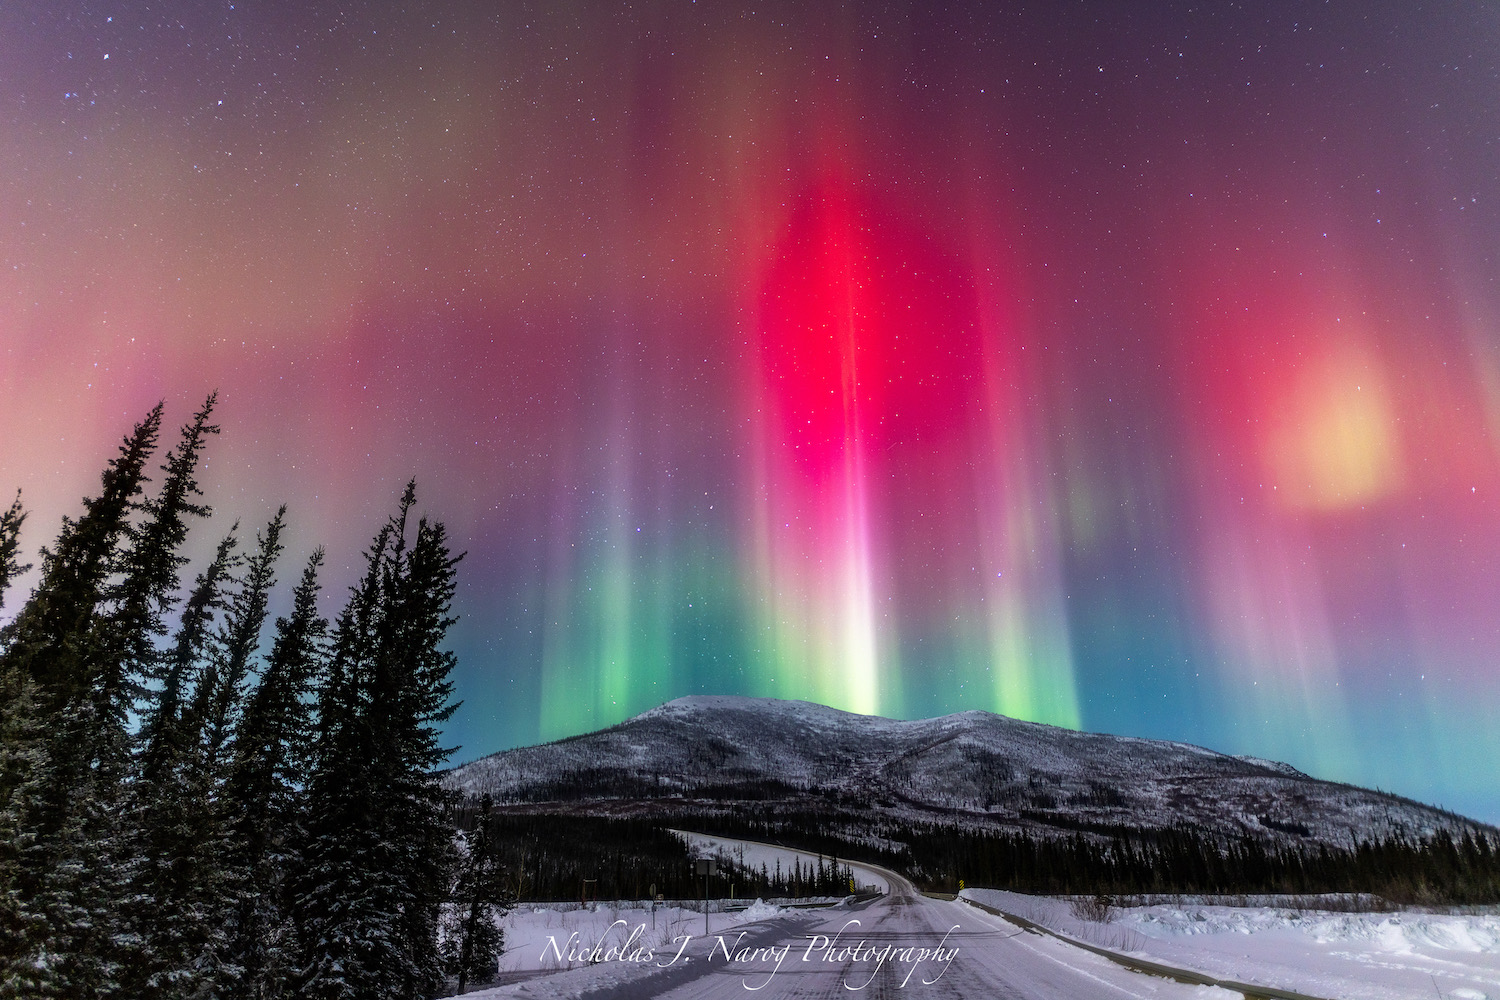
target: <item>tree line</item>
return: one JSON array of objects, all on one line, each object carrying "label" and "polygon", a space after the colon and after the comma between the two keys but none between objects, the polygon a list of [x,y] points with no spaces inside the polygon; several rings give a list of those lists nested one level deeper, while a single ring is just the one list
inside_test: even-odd
[{"label": "tree line", "polygon": [[1348,846],[1267,840],[1248,835],[1229,839],[1194,827],[1136,828],[1109,824],[1048,837],[1032,831],[997,831],[885,818],[876,826],[857,827],[835,822],[830,814],[791,807],[774,815],[720,810],[676,819],[706,833],[768,841],[879,864],[901,872],[923,889],[952,892],[964,884],[1036,894],[1276,894],[1369,893],[1398,904],[1464,905],[1500,903],[1500,841],[1486,834],[1440,830],[1430,835],[1359,839],[1352,833]]},{"label": "tree line", "polygon": [[1500,901],[1500,846],[1482,834],[1454,837],[1446,830],[1427,837],[1363,840],[1348,846],[1273,844],[1249,836],[1225,842],[1189,828],[1144,831],[1108,840],[1078,835],[1043,840],[1022,834],[971,833],[951,830],[917,832],[910,842],[913,876],[928,888],[954,891],[959,882],[1036,894],[1148,894],[1153,893],[1276,894],[1369,893],[1399,904],[1485,904]]},{"label": "tree line", "polygon": [[[706,886],[694,867],[695,855],[683,840],[655,820],[512,811],[493,808],[487,796],[463,804],[455,813],[459,826],[480,832],[497,853],[497,869],[504,882],[504,899],[530,902],[593,899],[644,900],[654,891],[669,899],[702,899]],[[719,871],[706,887],[711,898],[792,898],[848,894],[852,872],[832,854],[786,867],[746,864],[727,854],[719,858]]]},{"label": "tree line", "polygon": [[[954,891],[964,884],[1039,894],[1374,894],[1394,904],[1463,905],[1500,903],[1500,841],[1481,832],[1358,840],[1352,833],[1348,846],[1220,836],[1193,827],[1135,828],[1115,824],[1048,835],[1026,830],[994,831],[884,817],[874,828],[837,823],[829,812],[787,806],[770,815],[762,810],[678,807],[665,822],[701,833],[783,844],[827,860],[809,869],[777,871],[722,864],[721,895],[732,879],[743,897],[821,895],[847,891],[848,870],[836,858],[871,862],[899,871],[925,890]],[[663,827],[663,813],[648,819],[593,816],[512,808],[485,812],[492,840],[500,847],[508,897],[535,901],[590,898],[643,899],[652,884],[669,897],[694,898],[703,891],[692,875],[687,845]],[[476,823],[473,802],[459,812],[462,825]]]},{"label": "tree line", "polygon": [[[323,550],[312,551],[296,574],[289,614],[267,622],[282,562],[285,506],[250,538],[233,525],[186,588],[188,530],[212,515],[196,479],[217,399],[211,395],[160,460],[158,483],[149,475],[161,434],[161,404],[134,426],[102,473],[98,491],[40,553],[36,586],[0,634],[0,997],[318,998],[324,1000],[426,997],[442,993],[447,977],[494,967],[492,851],[473,837],[455,839],[448,804],[433,771],[448,756],[437,727],[453,713],[452,653],[443,649],[458,565],[443,524],[414,518],[414,482],[364,553],[363,573],[333,622],[318,611]],[[0,517],[0,599],[29,566],[21,562],[20,533],[27,516],[18,497]]]}]

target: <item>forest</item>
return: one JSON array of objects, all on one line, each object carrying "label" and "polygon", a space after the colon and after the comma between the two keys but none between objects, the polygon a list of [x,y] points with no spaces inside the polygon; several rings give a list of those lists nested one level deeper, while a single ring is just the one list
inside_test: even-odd
[{"label": "forest", "polygon": [[672,900],[702,899],[706,890],[710,898],[785,899],[849,894],[852,872],[836,855],[817,854],[817,861],[773,867],[744,864],[731,856],[720,857],[718,873],[707,884],[693,872],[693,857],[683,840],[654,820],[536,813],[518,813],[491,809],[483,802],[462,807],[456,813],[461,828],[483,829],[485,841],[496,845],[505,879],[505,899],[518,901],[641,900],[656,894]]},{"label": "forest", "polygon": [[1230,840],[1187,826],[1160,829],[1113,827],[1106,832],[1072,831],[1043,837],[1029,831],[1010,833],[927,823],[884,823],[877,841],[842,836],[825,816],[782,811],[772,818],[747,811],[719,810],[704,815],[694,826],[707,833],[779,843],[859,861],[878,863],[901,873],[925,890],[951,892],[964,885],[1039,894],[1267,894],[1367,893],[1399,905],[1467,905],[1500,903],[1500,844],[1483,835],[1454,838],[1444,830],[1428,837],[1361,839],[1353,835],[1347,848],[1291,841],[1275,844],[1250,836]]},{"label": "forest", "polygon": [[[211,395],[157,462],[164,407],[158,405],[127,435],[102,474],[98,489],[41,552],[35,586],[0,632],[0,996],[34,998],[401,998],[431,996],[495,965],[494,866],[489,851],[455,834],[450,805],[434,774],[447,755],[439,730],[453,710],[452,653],[443,651],[457,566],[443,524],[415,517],[416,487],[411,482],[364,554],[364,570],[333,622],[317,610],[324,552],[312,551],[295,573],[289,614],[268,624],[270,598],[282,575],[284,507],[250,538],[234,523],[187,584],[189,529],[211,517],[197,478],[203,451],[216,433]],[[30,565],[22,561],[20,533],[27,516],[19,495],[0,518],[0,602]]]},{"label": "forest", "polygon": [[[576,797],[568,796],[550,811],[545,803],[483,808],[484,821],[503,852],[509,898],[533,901],[580,899],[587,883],[594,898],[644,898],[651,884],[670,897],[693,898],[701,891],[687,874],[690,855],[666,827],[775,844],[831,860],[844,883],[843,861],[869,862],[895,870],[926,891],[952,892],[964,885],[1039,894],[1367,894],[1393,905],[1474,905],[1500,902],[1500,844],[1483,835],[1455,837],[1444,831],[1428,837],[1352,838],[1347,848],[1288,838],[1276,844],[1257,837],[1225,838],[1194,827],[1059,830],[1049,836],[1028,829],[1009,832],[883,819],[877,827],[855,827],[836,809],[762,808],[758,800],[643,803],[638,817],[590,816]],[[740,895],[777,896],[815,895],[835,889],[832,881],[801,882],[739,870]],[[480,809],[472,800],[459,808],[460,826],[480,824]]]}]

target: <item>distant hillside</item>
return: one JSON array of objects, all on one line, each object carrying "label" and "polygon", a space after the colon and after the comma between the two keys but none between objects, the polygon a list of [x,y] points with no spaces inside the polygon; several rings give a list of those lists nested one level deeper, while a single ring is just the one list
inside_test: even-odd
[{"label": "distant hillside", "polygon": [[1190,826],[1216,836],[1251,835],[1267,841],[1349,846],[1353,839],[1428,836],[1440,830],[1497,832],[1492,827],[1399,797],[1310,777],[1283,763],[1228,755],[1182,743],[1082,733],[975,711],[917,722],[851,714],[811,703],[737,697],[682,697],[608,729],[540,746],[509,750],[453,769],[445,780],[450,787],[529,811],[676,816],[737,814],[825,816],[848,837],[875,843],[882,828],[926,822],[975,830],[1094,833]]}]

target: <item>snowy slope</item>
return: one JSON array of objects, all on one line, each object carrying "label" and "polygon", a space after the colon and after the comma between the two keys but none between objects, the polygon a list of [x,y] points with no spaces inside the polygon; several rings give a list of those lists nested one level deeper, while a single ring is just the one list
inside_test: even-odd
[{"label": "snowy slope", "polygon": [[1273,840],[1320,841],[1347,846],[1351,836],[1428,835],[1439,829],[1496,831],[1464,818],[1391,795],[1312,778],[1283,763],[1224,754],[1182,743],[1084,733],[973,711],[928,720],[904,721],[857,715],[805,702],[735,697],[680,698],[611,728],[554,743],[499,753],[456,768],[446,776],[449,786],[474,794],[490,793],[498,803],[594,803],[623,813],[630,804],[747,801],[827,802],[898,816],[980,827],[1054,829],[1196,825],[1226,834],[1247,832]]}]

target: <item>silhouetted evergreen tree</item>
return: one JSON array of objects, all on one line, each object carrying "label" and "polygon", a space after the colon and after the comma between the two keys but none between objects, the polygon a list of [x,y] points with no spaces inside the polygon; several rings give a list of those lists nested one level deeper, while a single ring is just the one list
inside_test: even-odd
[{"label": "silhouetted evergreen tree", "polygon": [[124,713],[110,710],[119,665],[107,659],[120,643],[101,627],[111,616],[112,583],[127,570],[132,516],[146,480],[145,467],[156,447],[161,417],[160,404],[133,430],[103,473],[99,495],[85,500],[79,519],[65,518],[56,544],[42,550],[41,581],[13,621],[0,632],[8,705],[24,706],[25,718],[8,723],[2,812],[18,830],[9,861],[7,896],[18,902],[4,951],[9,960],[0,977],[0,995],[39,997],[94,996],[111,989],[132,940],[122,923],[124,888],[131,859],[121,837],[119,801],[128,747]]},{"label": "silhouetted evergreen tree", "polygon": [[[34,788],[37,739],[35,732],[33,688],[19,670],[11,668],[0,645],[0,970],[6,969],[23,954],[27,926],[18,882],[23,854],[22,842],[28,833],[23,823],[23,788]],[[5,593],[15,578],[31,568],[19,562],[20,531],[26,518],[19,492],[9,508],[0,517],[0,608],[4,603]]]},{"label": "silhouetted evergreen tree", "polygon": [[[144,946],[142,960],[134,964],[127,983],[133,990],[167,998],[219,995],[238,977],[227,932],[236,904],[236,874],[228,855],[231,802],[225,797],[226,749],[242,699],[244,678],[258,645],[285,517],[283,510],[268,524],[238,576],[230,539],[221,544],[218,557],[194,590],[166,670],[160,709],[167,709],[181,683],[180,664],[191,656],[198,659],[191,700],[175,719],[159,710],[148,726],[166,723],[158,738],[150,733],[145,749],[152,779],[142,783],[145,805],[136,862],[140,872],[135,879],[136,925]],[[218,628],[211,628],[210,606],[223,610]]]},{"label": "silhouetted evergreen tree", "polygon": [[162,997],[195,996],[210,990],[215,978],[209,949],[218,934],[205,867],[215,864],[213,845],[218,829],[213,807],[212,787],[204,768],[200,727],[184,708],[184,693],[197,681],[213,642],[212,624],[215,613],[222,608],[223,588],[236,562],[234,534],[222,539],[209,566],[199,575],[184,607],[173,642],[165,655],[164,678],[142,727],[131,794],[135,856],[133,917],[145,951],[125,978],[126,989]]},{"label": "silhouetted evergreen tree", "polygon": [[3,607],[5,592],[16,578],[30,569],[30,564],[20,564],[18,555],[20,530],[26,518],[26,513],[21,505],[21,498],[19,490],[11,505],[4,513],[0,513],[0,607]]},{"label": "silhouetted evergreen tree", "polygon": [[209,423],[218,395],[211,394],[189,424],[183,427],[178,443],[161,468],[165,475],[159,492],[135,505],[144,517],[140,525],[126,524],[127,539],[118,580],[107,589],[111,610],[96,624],[98,660],[92,679],[95,713],[109,734],[120,734],[120,755],[128,751],[127,728],[129,717],[141,707],[148,681],[160,681],[163,675],[158,640],[167,633],[165,618],[175,602],[181,568],[188,560],[180,552],[189,530],[188,518],[207,518],[212,510],[194,499],[202,495],[196,479],[197,466],[208,436],[217,434],[220,428]]},{"label": "silhouetted evergreen tree", "polygon": [[478,821],[465,837],[443,943],[443,957],[446,973],[456,978],[458,992],[462,994],[470,983],[486,983],[493,979],[498,969],[498,959],[503,947],[503,934],[497,921],[501,909],[513,899],[506,886],[506,873],[499,844],[495,842],[490,799],[487,794],[481,803]]},{"label": "silhouetted evergreen tree", "polygon": [[253,657],[258,649],[260,633],[267,619],[269,596],[275,584],[275,563],[283,549],[280,536],[284,528],[285,510],[284,504],[258,537],[257,552],[249,558],[238,590],[228,604],[219,648],[222,654],[216,664],[217,686],[209,692],[210,700],[204,735],[208,766],[216,770],[225,764],[225,746],[235,726],[245,694],[244,687]]},{"label": "silhouetted evergreen tree", "polygon": [[300,995],[317,998],[411,998],[435,995],[443,982],[437,946],[439,907],[445,899],[452,854],[452,832],[443,815],[444,797],[433,770],[450,753],[438,743],[437,725],[451,716],[453,654],[440,648],[449,625],[457,558],[450,554],[443,525],[420,520],[413,540],[408,540],[410,511],[415,502],[415,484],[409,482],[396,515],[381,529],[368,551],[365,577],[354,588],[336,627],[330,669],[319,695],[320,733],[309,788],[309,813],[303,869],[296,888],[295,908],[304,958],[297,982]]},{"label": "silhouetted evergreen tree", "polygon": [[42,549],[41,581],[16,618],[0,634],[7,665],[28,675],[37,684],[42,712],[53,714],[78,698],[85,685],[86,640],[94,633],[93,623],[111,573],[119,569],[121,540],[129,530],[129,517],[146,480],[145,465],[156,448],[162,412],[159,403],[124,441],[117,456],[109,462],[102,477],[99,496],[85,499],[81,518],[64,517],[62,529],[54,546]]},{"label": "silhouetted evergreen tree", "polygon": [[229,945],[240,974],[227,995],[263,1000],[284,995],[295,955],[295,929],[291,922],[287,873],[301,866],[297,851],[306,802],[302,794],[310,767],[312,695],[326,655],[323,645],[327,622],[317,612],[318,573],[324,558],[321,548],[310,557],[295,593],[291,616],[278,619],[271,653],[239,724],[225,798],[231,813],[229,859],[238,881]]},{"label": "silhouetted evergreen tree", "polygon": [[213,560],[197,578],[183,609],[170,650],[165,654],[162,684],[146,717],[140,735],[139,783],[143,786],[140,797],[148,805],[156,793],[154,787],[164,768],[183,768],[196,748],[197,735],[187,709],[189,696],[196,687],[214,638],[213,629],[214,615],[223,608],[224,589],[237,563],[237,522],[218,545]]},{"label": "silhouetted evergreen tree", "polygon": [[211,880],[202,875],[214,863],[211,790],[202,783],[192,762],[163,786],[140,781],[141,748],[139,738],[132,761],[129,722],[137,713],[161,708],[151,696],[153,683],[163,686],[173,667],[173,650],[162,648],[167,616],[176,602],[180,570],[187,560],[179,553],[189,531],[189,519],[207,517],[211,510],[194,498],[202,496],[195,474],[207,438],[219,430],[208,422],[217,400],[212,394],[184,429],[162,468],[164,475],[160,490],[137,505],[142,521],[130,527],[121,573],[110,589],[109,613],[98,622],[100,669],[93,689],[94,713],[111,743],[100,755],[123,775],[110,806],[113,837],[129,860],[117,868],[127,893],[118,910],[123,959],[115,992],[128,996],[190,997],[204,994],[210,975],[203,942],[216,935],[216,920],[205,904]]}]

